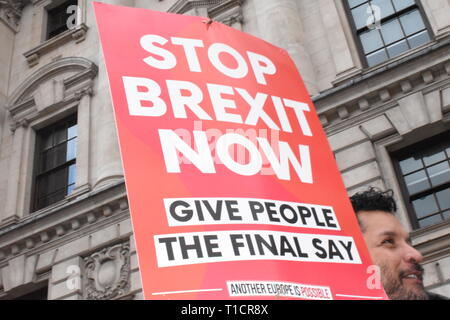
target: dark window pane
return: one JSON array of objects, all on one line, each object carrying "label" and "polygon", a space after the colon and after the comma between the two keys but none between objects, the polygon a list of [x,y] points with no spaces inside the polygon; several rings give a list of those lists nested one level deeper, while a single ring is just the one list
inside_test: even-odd
[{"label": "dark window pane", "polygon": [[447,157],[450,158],[450,148],[447,148],[446,151]]},{"label": "dark window pane", "polygon": [[[372,6],[378,6],[380,10],[381,18],[382,19],[395,13],[392,5],[391,0],[372,0],[371,2]],[[374,10],[377,10],[375,7]]]},{"label": "dark window pane", "polygon": [[446,159],[446,157],[444,151],[440,152],[436,152],[424,156],[423,159],[425,166],[429,166],[436,163],[440,162]]},{"label": "dark window pane", "polygon": [[400,11],[406,8],[413,6],[415,3],[415,1],[413,0],[393,0],[393,3],[396,11]]},{"label": "dark window pane", "polygon": [[67,12],[68,7],[72,5],[77,5],[77,0],[69,0],[64,2],[60,5],[54,8],[48,10],[47,35],[47,39],[49,39],[67,30],[68,30],[67,23],[67,19],[69,18],[69,14]]},{"label": "dark window pane", "polygon": [[46,286],[42,288],[18,297],[13,300],[47,300],[48,294],[48,287]]},{"label": "dark window pane", "polygon": [[447,189],[437,192],[436,195],[438,202],[439,205],[441,210],[450,209],[450,188],[447,188]]},{"label": "dark window pane", "polygon": [[47,200],[49,204],[55,203],[65,198],[66,194],[66,190],[64,189],[62,190],[60,190],[54,193],[53,193],[47,197]]},{"label": "dark window pane", "polygon": [[367,25],[369,18],[372,14],[371,10],[368,3],[362,5],[351,10],[355,25],[358,30],[367,26]]},{"label": "dark window pane", "polygon": [[56,173],[51,174],[47,175],[47,178],[48,184],[46,192],[47,194],[55,192],[58,188],[57,186],[58,180],[57,182],[57,177]]},{"label": "dark window pane", "polygon": [[421,220],[419,220],[419,226],[421,227],[425,227],[436,224],[442,221],[442,219],[440,215],[438,214]]},{"label": "dark window pane", "polygon": [[422,32],[414,35],[408,38],[408,41],[412,49],[413,48],[414,48],[424,44],[430,41],[430,38],[428,33],[426,30]]},{"label": "dark window pane", "polygon": [[401,170],[404,175],[417,170],[423,168],[423,165],[421,160],[414,157],[413,157],[406,159],[399,162]]},{"label": "dark window pane", "polygon": [[65,127],[59,128],[57,128],[54,133],[54,139],[55,145],[56,145],[67,140],[67,131]]},{"label": "dark window pane", "polygon": [[49,203],[47,197],[43,197],[45,198],[38,198],[36,205],[37,209],[43,208],[49,205]]},{"label": "dark window pane", "polygon": [[41,136],[42,145],[42,149],[45,150],[51,148],[53,145],[53,137],[49,131]]},{"label": "dark window pane", "polygon": [[403,38],[404,36],[399,22],[398,19],[394,19],[381,25],[381,31],[385,44],[388,45],[397,41]]},{"label": "dark window pane", "polygon": [[49,190],[51,194],[51,192],[55,192],[65,188],[67,185],[68,168],[63,168],[58,170],[57,170],[49,174],[50,178],[50,180],[53,180],[54,185],[54,189]]},{"label": "dark window pane", "polygon": [[55,167],[55,162],[54,149],[50,149],[50,150],[45,151],[41,154],[40,159],[40,165],[38,174],[49,170]]},{"label": "dark window pane", "polygon": [[425,26],[419,10],[416,9],[401,16],[400,15],[400,20],[404,30],[407,36],[408,36],[424,29],[425,29]]},{"label": "dark window pane", "polygon": [[409,194],[411,195],[421,191],[423,191],[429,188],[430,188],[430,184],[424,170],[421,170],[421,171],[405,176],[405,181]]},{"label": "dark window pane", "polygon": [[446,182],[450,181],[450,167],[448,162],[447,161],[427,168],[427,172],[429,176],[432,185],[435,186],[439,185]]},{"label": "dark window pane", "polygon": [[379,31],[375,29],[376,30],[371,30],[361,33],[360,36],[361,42],[365,53],[369,53],[383,47],[383,44]]},{"label": "dark window pane", "polygon": [[62,143],[55,147],[56,159],[56,167],[65,163],[67,158],[67,145],[66,143]]},{"label": "dark window pane", "polygon": [[39,177],[36,183],[36,192],[38,197],[40,198],[48,194],[48,190],[50,186],[49,183],[50,182],[47,176]]},{"label": "dark window pane", "polygon": [[54,192],[57,188],[56,187],[56,182],[55,175],[53,174],[48,174],[50,175],[46,175],[45,180],[42,181],[47,181],[47,185],[45,187],[45,193],[43,196],[50,193]]},{"label": "dark window pane", "polygon": [[416,200],[412,201],[413,206],[415,210],[417,217],[420,218],[424,217],[437,212],[439,211],[434,195],[430,195],[423,197]]},{"label": "dark window pane", "polygon": [[347,0],[348,3],[350,8],[353,8],[359,5],[368,1],[369,0]]},{"label": "dark window pane", "polygon": [[387,47],[387,50],[390,57],[392,58],[400,54],[409,50],[408,44],[407,44],[406,40],[402,40],[402,41],[396,43],[392,45]]}]

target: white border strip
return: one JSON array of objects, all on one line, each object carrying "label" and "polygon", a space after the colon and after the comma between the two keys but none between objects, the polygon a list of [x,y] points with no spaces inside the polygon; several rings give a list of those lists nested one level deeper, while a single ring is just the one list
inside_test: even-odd
[{"label": "white border strip", "polygon": [[202,292],[218,291],[222,291],[223,289],[221,288],[217,288],[219,289],[206,289],[188,290],[177,291],[161,292],[157,292],[151,294],[153,295],[161,295],[172,294],[185,293]]},{"label": "white border strip", "polygon": [[335,294],[335,296],[348,297],[356,298],[371,299],[383,299],[383,297],[364,296],[351,295],[341,294]]}]

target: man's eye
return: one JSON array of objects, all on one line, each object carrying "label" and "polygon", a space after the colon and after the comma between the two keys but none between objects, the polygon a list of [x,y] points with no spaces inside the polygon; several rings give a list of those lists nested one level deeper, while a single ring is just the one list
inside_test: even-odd
[{"label": "man's eye", "polygon": [[392,245],[396,244],[395,243],[394,239],[390,239],[390,238],[388,239],[384,239],[382,242],[382,244]]}]

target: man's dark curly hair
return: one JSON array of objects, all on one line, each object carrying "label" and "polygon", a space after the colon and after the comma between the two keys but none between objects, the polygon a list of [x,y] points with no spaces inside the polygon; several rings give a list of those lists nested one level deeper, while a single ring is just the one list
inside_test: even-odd
[{"label": "man's dark curly hair", "polygon": [[358,222],[363,233],[366,231],[366,226],[362,222],[358,215],[358,212],[363,211],[380,211],[387,212],[393,214],[396,212],[397,207],[394,199],[392,190],[381,191],[380,189],[373,187],[369,187],[368,191],[359,192],[350,197],[350,200],[357,217]]},{"label": "man's dark curly hair", "polygon": [[393,197],[393,191],[391,190],[381,191],[380,189],[373,187],[369,187],[368,191],[359,192],[350,197],[351,202],[354,210],[357,214],[360,211],[383,211],[388,212],[394,214],[397,209],[395,201]]}]

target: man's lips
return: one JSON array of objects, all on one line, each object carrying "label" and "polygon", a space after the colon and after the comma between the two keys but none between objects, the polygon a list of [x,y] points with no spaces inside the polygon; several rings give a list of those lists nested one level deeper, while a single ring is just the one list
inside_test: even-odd
[{"label": "man's lips", "polygon": [[409,272],[404,272],[401,276],[402,281],[403,279],[410,280],[415,282],[419,282],[421,283],[423,279],[423,272],[419,271],[407,271]]}]

